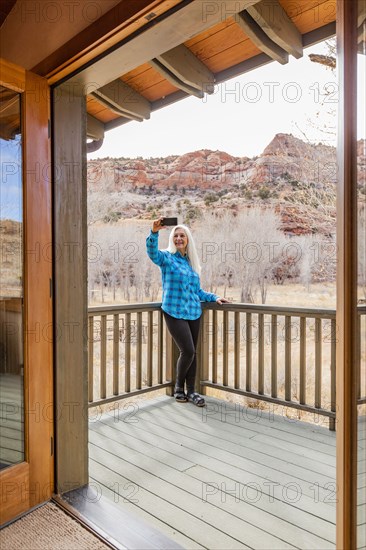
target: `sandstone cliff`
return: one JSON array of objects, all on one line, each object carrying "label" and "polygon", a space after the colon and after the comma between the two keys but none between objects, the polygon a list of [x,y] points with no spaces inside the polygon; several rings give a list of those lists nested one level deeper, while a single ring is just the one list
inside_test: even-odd
[{"label": "sandstone cliff", "polygon": [[[201,150],[182,155],[148,159],[110,158],[88,161],[88,179],[89,193],[100,202],[101,196],[109,196],[111,201],[106,201],[106,209],[112,216],[103,219],[112,221],[135,216],[146,217],[147,198],[151,210],[169,202],[174,206],[176,201],[183,197],[188,198],[199,208],[211,207],[214,202],[217,208],[237,208],[257,202],[275,208],[281,212],[284,230],[289,233],[334,232],[337,171],[336,148],[328,145],[307,143],[289,134],[277,134],[259,157],[234,157],[222,151]],[[359,140],[358,145],[358,184],[361,198],[365,196],[366,173],[365,168],[365,140]],[[117,200],[119,208],[114,208]],[[98,215],[102,214],[99,207]]]}]

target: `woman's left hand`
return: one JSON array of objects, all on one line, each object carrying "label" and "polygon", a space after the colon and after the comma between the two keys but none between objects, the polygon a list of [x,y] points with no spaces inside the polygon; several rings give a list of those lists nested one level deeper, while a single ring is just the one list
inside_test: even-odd
[{"label": "woman's left hand", "polygon": [[217,303],[221,305],[224,303],[230,303],[230,301],[225,298],[221,298],[221,297],[217,299],[216,302]]}]

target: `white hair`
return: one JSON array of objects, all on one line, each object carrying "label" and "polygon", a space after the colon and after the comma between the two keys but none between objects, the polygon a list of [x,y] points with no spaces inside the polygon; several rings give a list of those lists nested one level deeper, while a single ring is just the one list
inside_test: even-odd
[{"label": "white hair", "polygon": [[174,234],[177,229],[182,229],[185,233],[187,237],[188,241],[186,251],[189,261],[193,270],[200,276],[201,271],[201,267],[198,254],[192,234],[190,230],[187,226],[181,224],[174,227],[171,232],[169,236],[169,242],[168,246],[166,250],[171,253],[174,254],[178,251],[174,243]]}]

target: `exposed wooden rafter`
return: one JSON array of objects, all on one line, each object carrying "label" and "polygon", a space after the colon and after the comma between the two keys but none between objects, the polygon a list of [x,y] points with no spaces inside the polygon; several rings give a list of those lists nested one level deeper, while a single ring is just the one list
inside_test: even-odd
[{"label": "exposed wooden rafter", "polygon": [[281,64],[286,64],[288,61],[288,53],[270,39],[248,12],[244,10],[234,18],[237,23],[245,33],[257,47],[273,59],[277,61]]},{"label": "exposed wooden rafter", "polygon": [[104,137],[104,132],[105,130],[103,122],[100,121],[93,116],[89,114],[87,114],[87,138],[89,138],[95,140],[102,140]]},{"label": "exposed wooden rafter", "polygon": [[204,94],[203,91],[197,89],[184,83],[174,74],[168,69],[159,61],[156,59],[152,59],[149,63],[153,68],[159,72],[162,76],[176,87],[184,91],[189,95],[193,95],[199,98],[203,98]]},{"label": "exposed wooden rafter", "polygon": [[91,95],[114,112],[120,115],[133,120],[140,121],[150,118],[151,108],[151,103],[132,88],[119,79],[117,79],[92,92]]},{"label": "exposed wooden rafter", "polygon": [[247,8],[247,11],[269,38],[275,43],[288,53],[292,55],[296,58],[302,57],[303,51],[302,39],[301,34],[277,0],[263,0]]},{"label": "exposed wooden rafter", "polygon": [[[205,64],[196,57],[185,45],[182,44],[156,57],[156,60],[182,83],[201,92],[211,94],[214,90],[214,86],[215,78],[212,72],[207,68]],[[156,62],[153,66],[157,67]],[[181,85],[179,88],[184,89]]]}]

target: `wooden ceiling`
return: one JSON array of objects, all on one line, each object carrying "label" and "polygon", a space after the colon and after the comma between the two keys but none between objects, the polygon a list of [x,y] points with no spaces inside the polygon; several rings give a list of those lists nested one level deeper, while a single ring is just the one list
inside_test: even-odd
[{"label": "wooden ceiling", "polygon": [[[290,55],[299,58],[303,55],[303,47],[322,40],[335,34],[336,0],[303,0],[297,3],[290,0],[264,0],[257,2],[247,2],[247,7],[240,12],[223,14],[214,24],[183,41],[177,46],[121,74],[118,78],[87,95],[88,129],[88,137],[97,140],[103,139],[104,131],[130,121],[148,119],[153,111],[163,106],[191,95],[202,97],[206,93],[213,93],[215,84],[269,62],[273,61],[283,64],[287,63]],[[200,3],[208,9],[214,10],[221,3]]]},{"label": "wooden ceiling", "polygon": [[[336,31],[336,0],[229,0],[214,2],[200,0],[108,0],[109,9],[87,27],[79,17],[75,19],[72,32],[66,19],[57,24],[57,43],[51,22],[40,19],[35,28],[33,18],[20,19],[23,11],[19,8],[28,0],[8,0],[3,4],[5,21],[2,28],[4,55],[9,61],[23,66],[24,52],[32,48],[33,65],[27,68],[48,79],[50,86],[66,82],[72,87],[80,85],[87,96],[87,135],[91,140],[102,141],[105,131],[133,120],[144,121],[156,110],[192,95],[200,98],[215,91],[213,86],[270,62],[286,64],[291,56],[299,59],[303,54],[303,48],[334,35]],[[360,9],[358,24],[360,49],[365,47],[365,12]],[[31,39],[36,29],[44,42],[44,47],[34,45]],[[77,8],[81,11],[91,3],[86,0],[79,0]],[[52,5],[64,6],[64,0],[55,0]],[[18,28],[16,41],[9,39]],[[60,40],[64,29],[66,38]]]}]

